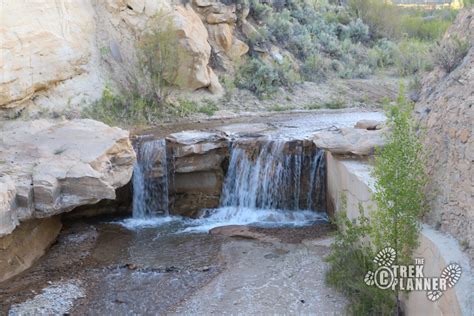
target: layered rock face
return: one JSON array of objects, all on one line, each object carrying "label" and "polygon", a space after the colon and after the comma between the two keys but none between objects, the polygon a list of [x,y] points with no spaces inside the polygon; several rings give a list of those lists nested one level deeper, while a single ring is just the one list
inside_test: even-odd
[{"label": "layered rock face", "polygon": [[470,8],[460,12],[454,24],[448,31],[445,37],[444,41],[455,35],[468,41],[471,46],[467,55],[456,69],[448,74],[440,68],[435,68],[424,81],[420,100],[415,109],[421,123],[426,129],[426,136],[424,141],[429,151],[429,157],[427,166],[430,178],[429,191],[432,197],[430,201],[430,212],[425,218],[430,224],[454,235],[458,240],[470,243],[470,258],[474,259],[474,218],[473,179],[474,143],[472,138],[474,117],[474,91],[473,87],[474,77],[474,9]]},{"label": "layered rock face", "polygon": [[173,181],[170,192],[171,199],[170,203],[171,205],[170,210],[173,214],[177,214],[187,216],[195,216],[201,208],[214,208],[218,207],[224,178],[225,168],[225,163],[228,159],[229,154],[228,147],[229,143],[223,134],[210,132],[196,131],[187,131],[173,134],[166,138],[172,154]]},{"label": "layered rock face", "polygon": [[12,108],[22,104],[28,103],[31,98],[42,91],[49,89],[72,78],[76,78],[74,86],[65,85],[58,87],[58,91],[51,97],[57,97],[62,93],[67,93],[69,98],[96,98],[101,90],[93,91],[100,86],[99,70],[93,69],[94,41],[95,22],[94,17],[94,10],[90,1],[4,1],[0,7],[1,15],[0,40],[2,44],[0,63],[0,108]]},{"label": "layered rock face", "polygon": [[[209,65],[211,50],[208,32],[203,22],[207,17],[198,15],[190,4],[185,6],[167,1],[141,0],[117,0],[95,1],[89,0],[29,1],[20,1],[6,1],[1,5],[0,34],[2,58],[0,60],[0,110],[9,115],[27,106],[36,105],[53,111],[87,104],[99,98],[107,82],[122,87],[129,85],[140,73],[137,64],[136,44],[151,18],[162,12],[172,16],[183,51],[189,54],[191,60],[180,67],[180,74],[184,79],[181,88],[193,90],[207,87],[213,92],[221,91],[218,79]],[[220,19],[216,22],[224,23]]]},{"label": "layered rock face", "polygon": [[29,122],[16,121],[3,124],[0,131],[0,237],[12,232],[19,222],[34,218],[44,218],[69,211],[80,205],[93,204],[104,199],[116,199],[115,190],[125,185],[130,181],[135,160],[135,154],[129,140],[128,132],[117,128],[111,128],[104,124],[91,120],[77,120],[54,123],[41,120]]},{"label": "layered rock face", "polygon": [[29,268],[35,261],[43,255],[48,247],[54,242],[62,227],[59,216],[48,218],[27,220],[11,234],[0,238],[0,282],[1,282]]}]

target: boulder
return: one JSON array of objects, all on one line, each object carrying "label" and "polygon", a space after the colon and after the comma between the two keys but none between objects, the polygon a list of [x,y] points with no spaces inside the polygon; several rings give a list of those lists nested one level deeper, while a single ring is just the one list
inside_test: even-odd
[{"label": "boulder", "polygon": [[216,83],[211,80],[214,75],[212,68],[208,65],[211,54],[211,47],[208,42],[208,33],[206,28],[199,17],[189,4],[186,6],[177,6],[171,16],[175,26],[177,35],[183,48],[189,56],[182,64],[179,69],[178,80],[180,87],[188,89],[195,90],[200,88],[209,87],[211,92],[217,89],[214,87],[210,87],[211,83]]},{"label": "boulder", "polygon": [[115,190],[130,181],[135,160],[135,153],[130,142],[128,132],[117,128],[113,128],[96,121],[84,119],[54,123],[43,120],[26,122],[22,121],[11,121],[3,124],[0,130],[0,174],[4,180],[0,186],[0,236],[11,233],[20,221],[35,218],[43,218],[69,211],[80,205],[94,204],[104,199],[115,199]]},{"label": "boulder", "polygon": [[375,120],[360,120],[355,124],[354,128],[358,129],[375,130],[382,129],[383,125],[383,122]]},{"label": "boulder", "polygon": [[218,24],[222,23],[231,24],[236,22],[237,18],[237,17],[234,12],[227,11],[226,12],[220,13],[212,13],[208,14],[206,18],[206,22],[209,24]]},{"label": "boulder", "polygon": [[368,130],[349,128],[343,128],[335,131],[325,131],[316,133],[312,137],[314,144],[319,148],[327,150],[334,154],[341,155],[351,155],[364,156],[373,155],[375,147],[383,147],[385,142],[383,134],[385,130]]},{"label": "boulder", "polygon": [[249,51],[249,47],[247,44],[240,40],[235,37],[234,36],[232,46],[227,54],[232,60],[239,60],[240,57],[244,55]]},{"label": "boulder", "polygon": [[228,141],[225,136],[221,133],[208,132],[204,131],[192,130],[171,134],[167,137],[167,141],[170,142],[173,149],[173,156],[177,158],[195,154],[204,154],[212,150],[220,148],[226,148],[228,145]]},{"label": "boulder", "polygon": [[233,39],[232,28],[227,24],[218,24],[214,25],[209,25],[210,37],[218,44],[220,49],[225,52],[229,52],[232,47],[233,43]]},{"label": "boulder", "polygon": [[46,250],[56,239],[62,227],[59,216],[49,218],[28,220],[20,225],[10,234],[0,238],[0,282],[1,282],[29,268],[32,264],[44,254]]}]

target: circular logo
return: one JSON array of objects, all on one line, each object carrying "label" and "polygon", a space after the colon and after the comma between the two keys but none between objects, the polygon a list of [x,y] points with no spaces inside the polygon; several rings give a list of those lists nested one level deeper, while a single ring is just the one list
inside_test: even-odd
[{"label": "circular logo", "polygon": [[387,289],[391,287],[391,286],[394,281],[394,276],[393,272],[390,267],[382,266],[377,269],[375,273],[374,282],[375,280],[375,285],[381,289]]}]

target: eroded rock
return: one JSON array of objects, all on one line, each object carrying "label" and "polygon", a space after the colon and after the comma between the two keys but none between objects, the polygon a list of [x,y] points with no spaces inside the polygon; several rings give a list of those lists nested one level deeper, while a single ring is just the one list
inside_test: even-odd
[{"label": "eroded rock", "polygon": [[383,125],[383,122],[375,120],[360,120],[355,124],[354,128],[358,129],[375,130],[382,129]]},{"label": "eroded rock", "polygon": [[27,219],[48,217],[71,210],[80,205],[93,204],[104,199],[114,199],[116,189],[130,182],[134,162],[136,158],[128,136],[128,132],[117,128],[112,128],[102,123],[91,120],[77,120],[54,123],[42,120],[28,122],[14,121],[5,123],[0,131],[0,173],[5,181],[0,186],[0,236],[10,233],[19,222]]},{"label": "eroded rock", "polygon": [[58,216],[49,218],[29,220],[23,223],[14,230],[12,234],[0,238],[0,282],[1,282],[29,268],[35,261],[45,253],[45,251],[55,240],[60,231],[62,225]]},{"label": "eroded rock", "polygon": [[[176,29],[176,33],[183,47],[188,53],[190,58],[184,61],[179,69],[179,77],[182,79],[178,81],[181,87],[194,90],[199,88],[208,87],[212,84],[216,85],[217,83],[211,80],[213,73],[212,68],[208,65],[211,53],[211,47],[208,42],[208,33],[206,28],[199,17],[189,4],[186,6],[177,6],[175,10],[172,14],[172,18]],[[211,91],[217,89],[216,87],[210,87]]]},{"label": "eroded rock", "polygon": [[343,155],[350,155],[365,156],[372,155],[376,147],[383,147],[385,143],[384,136],[383,137],[384,130],[372,130],[348,128],[344,128],[334,131],[325,131],[314,134],[312,138],[315,145],[319,148],[327,150],[334,154]]}]

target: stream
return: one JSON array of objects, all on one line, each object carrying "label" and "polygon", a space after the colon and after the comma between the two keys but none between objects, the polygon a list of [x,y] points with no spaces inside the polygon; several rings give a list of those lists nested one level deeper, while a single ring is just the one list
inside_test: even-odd
[{"label": "stream", "polygon": [[[204,208],[192,218],[175,215],[170,208],[174,177],[169,164],[170,156],[163,135],[152,131],[155,140],[144,142],[137,150],[139,163],[134,167],[133,186],[133,213],[127,217],[99,217],[64,222],[63,229],[57,241],[46,254],[30,269],[0,285],[0,315],[53,314],[87,315],[228,314],[255,314],[296,313],[325,315],[343,314],[347,303],[343,296],[324,285],[324,273],[327,266],[323,259],[329,252],[330,236],[334,228],[329,222],[325,207],[325,169],[323,152],[297,143],[288,143],[288,139],[302,138],[320,128],[352,126],[359,119],[383,119],[383,114],[376,112],[359,112],[322,115],[296,115],[290,118],[266,118],[275,128],[265,140],[249,147],[241,138],[232,138],[218,207]],[[241,130],[240,121],[227,126],[227,132]]]}]

